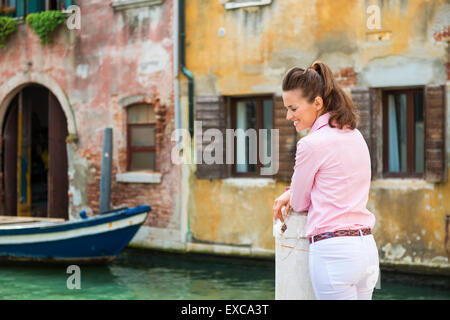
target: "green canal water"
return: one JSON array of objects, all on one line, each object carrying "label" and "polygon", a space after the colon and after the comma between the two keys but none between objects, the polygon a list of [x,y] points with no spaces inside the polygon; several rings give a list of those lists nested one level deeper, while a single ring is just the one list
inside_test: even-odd
[{"label": "green canal water", "polygon": [[[66,266],[46,267],[0,266],[0,299],[251,299],[274,300],[274,264],[266,261],[261,261],[221,258],[199,255],[175,255],[127,249],[123,252],[109,266],[95,267],[81,266],[81,289],[68,289],[66,283],[69,276],[66,272]],[[375,289],[373,299],[450,299],[450,290],[430,286],[414,285],[414,280],[395,281],[396,276],[381,273],[381,289]]]}]

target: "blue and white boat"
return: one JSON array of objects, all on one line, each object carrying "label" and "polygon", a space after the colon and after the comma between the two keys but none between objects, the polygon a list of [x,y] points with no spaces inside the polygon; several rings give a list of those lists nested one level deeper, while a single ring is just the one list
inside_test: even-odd
[{"label": "blue and white boat", "polygon": [[151,207],[147,205],[130,208],[123,208],[96,216],[73,221],[53,222],[46,221],[27,223],[11,223],[0,226],[0,261],[49,262],[80,264],[107,263],[114,259],[119,252],[126,247],[146,219]]}]

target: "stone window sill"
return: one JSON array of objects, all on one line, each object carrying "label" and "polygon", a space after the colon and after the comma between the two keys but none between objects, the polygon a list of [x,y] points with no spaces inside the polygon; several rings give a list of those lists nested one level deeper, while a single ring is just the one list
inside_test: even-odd
[{"label": "stone window sill", "polygon": [[230,177],[232,178],[227,178],[223,180],[225,184],[233,187],[244,188],[251,188],[260,187],[258,188],[267,187],[275,187],[275,185],[276,181],[274,179],[270,178],[263,178],[257,177],[259,178]]},{"label": "stone window sill", "polygon": [[420,190],[427,189],[434,190],[434,184],[426,181],[422,179],[406,178],[386,178],[384,179],[379,179],[371,181],[371,189],[384,189],[407,190]]},{"label": "stone window sill", "polygon": [[128,172],[120,173],[116,174],[116,180],[117,182],[128,183],[150,183],[148,184],[156,183],[160,183],[162,174],[157,172],[145,171],[132,171]]},{"label": "stone window sill", "polygon": [[25,20],[23,16],[19,17],[13,17],[13,18],[17,23],[18,25],[26,23],[25,22]]},{"label": "stone window sill", "polygon": [[147,7],[162,4],[163,0],[117,0],[111,2],[111,6],[116,10],[123,10],[136,8]]},{"label": "stone window sill", "polygon": [[254,0],[252,1],[246,1],[240,2],[230,1],[225,3],[225,9],[228,10],[240,8],[245,7],[259,6],[270,5],[272,1],[273,0]]}]

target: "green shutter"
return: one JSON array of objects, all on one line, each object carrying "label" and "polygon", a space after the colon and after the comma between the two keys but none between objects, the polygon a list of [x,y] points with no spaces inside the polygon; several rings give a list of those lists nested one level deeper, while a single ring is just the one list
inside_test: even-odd
[{"label": "green shutter", "polygon": [[28,14],[30,13],[34,13],[38,12],[45,11],[45,0],[28,0]]},{"label": "green shutter", "polygon": [[66,9],[72,5],[72,0],[64,0],[64,8]]},{"label": "green shutter", "polygon": [[15,16],[18,17],[23,17],[25,14],[25,0],[16,0],[16,5]]}]

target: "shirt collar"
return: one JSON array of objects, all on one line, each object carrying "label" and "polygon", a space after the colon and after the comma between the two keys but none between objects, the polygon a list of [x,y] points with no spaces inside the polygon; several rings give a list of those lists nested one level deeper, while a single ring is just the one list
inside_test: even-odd
[{"label": "shirt collar", "polygon": [[318,130],[324,126],[327,125],[330,117],[330,113],[328,112],[318,117],[313,124],[308,134],[308,135]]}]

